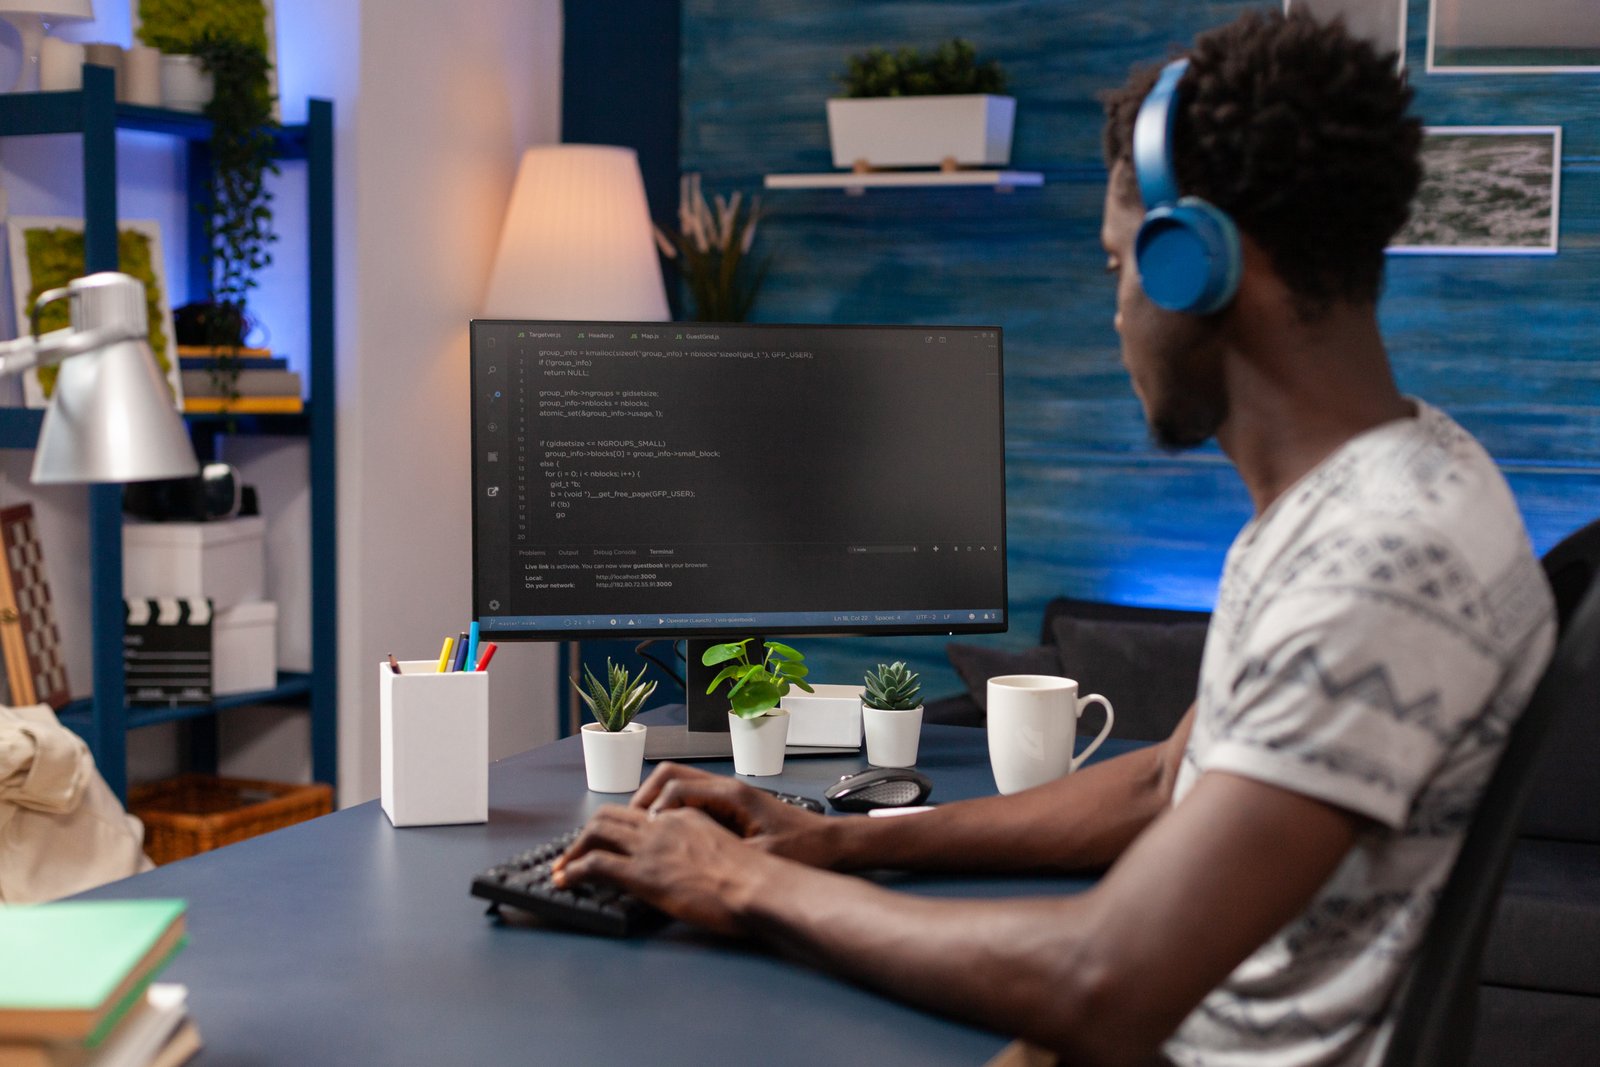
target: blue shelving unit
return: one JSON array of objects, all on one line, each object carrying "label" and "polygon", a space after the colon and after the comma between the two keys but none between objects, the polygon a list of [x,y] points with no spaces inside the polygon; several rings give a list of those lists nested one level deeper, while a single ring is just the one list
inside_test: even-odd
[{"label": "blue shelving unit", "polygon": [[[231,425],[211,417],[188,417],[199,452],[210,450],[218,433],[304,434],[310,443],[312,670],[309,674],[282,672],[274,689],[224,698],[207,705],[166,708],[129,707],[124,700],[122,568],[120,486],[91,486],[89,492],[93,697],[64,707],[60,718],[86,740],[104,777],[121,798],[126,796],[126,730],[178,719],[211,724],[198,759],[214,761],[214,715],[229,708],[250,704],[302,700],[309,703],[313,778],[337,785],[337,601],[333,213],[333,103],[311,99],[306,123],[274,130],[277,159],[304,162],[308,189],[308,288],[310,401],[304,415],[241,417]],[[111,69],[85,65],[82,91],[0,94],[0,136],[73,134],[82,138],[86,265],[88,272],[117,269],[117,129],[136,130],[172,136],[187,147],[187,192],[191,215],[187,255],[189,300],[203,299],[210,294],[209,252],[202,218],[209,187],[209,121],[192,114],[115,103]],[[42,411],[0,407],[0,447],[30,449],[36,445]]]}]

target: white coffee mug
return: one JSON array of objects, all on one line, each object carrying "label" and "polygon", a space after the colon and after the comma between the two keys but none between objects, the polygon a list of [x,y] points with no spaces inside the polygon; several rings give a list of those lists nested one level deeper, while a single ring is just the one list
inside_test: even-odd
[{"label": "white coffee mug", "polygon": [[[987,680],[987,730],[991,765],[999,792],[1009,795],[1064,776],[1082,764],[1105,741],[1114,720],[1111,702],[1098,693],[1079,698],[1077,681],[1068,678],[1039,675],[1007,675]],[[1105,710],[1106,721],[1096,738],[1075,758],[1073,754],[1077,724],[1085,706],[1098,702]]]}]

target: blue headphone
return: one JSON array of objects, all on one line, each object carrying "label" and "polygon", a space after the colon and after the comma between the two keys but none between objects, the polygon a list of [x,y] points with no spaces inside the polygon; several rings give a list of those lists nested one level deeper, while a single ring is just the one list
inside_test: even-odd
[{"label": "blue headphone", "polygon": [[1188,59],[1178,59],[1167,65],[1138,111],[1133,134],[1133,158],[1137,180],[1146,213],[1135,240],[1135,258],[1145,291],[1154,303],[1169,310],[1204,315],[1224,308],[1235,295],[1240,279],[1242,259],[1238,228],[1227,214],[1200,198],[1180,196],[1172,164],[1171,148],[1178,110],[1177,86],[1188,65]]}]

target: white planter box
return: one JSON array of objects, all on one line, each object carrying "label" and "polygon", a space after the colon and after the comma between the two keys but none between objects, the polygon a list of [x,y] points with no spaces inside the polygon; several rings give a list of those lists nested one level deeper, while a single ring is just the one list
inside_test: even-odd
[{"label": "white planter box", "polygon": [[813,686],[814,695],[795,688],[783,698],[781,706],[791,714],[787,744],[795,746],[815,746],[859,749],[862,742],[862,716],[861,701],[864,689],[860,686],[818,684]]},{"label": "white planter box", "polygon": [[960,166],[1005,166],[1010,160],[1015,101],[1013,97],[975,94],[967,95],[870,98],[833,98],[826,103],[834,166],[849,169],[862,162],[873,168],[939,166],[949,160]]},{"label": "white planter box", "polygon": [[266,601],[256,601],[237,605],[214,614],[212,626],[212,690],[214,697],[273,688],[277,683],[276,631],[277,604]]},{"label": "white planter box", "polygon": [[211,598],[213,610],[219,612],[248,601],[264,599],[264,520],[260,515],[213,522],[123,523],[124,597]]}]

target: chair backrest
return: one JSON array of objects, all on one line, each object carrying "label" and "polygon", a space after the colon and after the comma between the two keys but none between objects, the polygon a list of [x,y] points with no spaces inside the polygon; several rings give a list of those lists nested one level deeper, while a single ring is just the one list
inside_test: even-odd
[{"label": "chair backrest", "polygon": [[[1594,773],[1593,759],[1600,750],[1600,712],[1592,706],[1558,718],[1539,765],[1536,783],[1523,819],[1522,834],[1527,837],[1600,845],[1600,777]],[[1564,629],[1600,567],[1600,520],[1567,536],[1544,556],[1543,563],[1556,601],[1558,617]]]},{"label": "chair backrest", "polygon": [[1600,583],[1589,582],[1565,626],[1550,664],[1514,728],[1479,805],[1403,991],[1395,1030],[1384,1067],[1457,1067],[1468,1062],[1483,949],[1525,807],[1537,781],[1541,751],[1556,721],[1589,713],[1600,679]]}]

